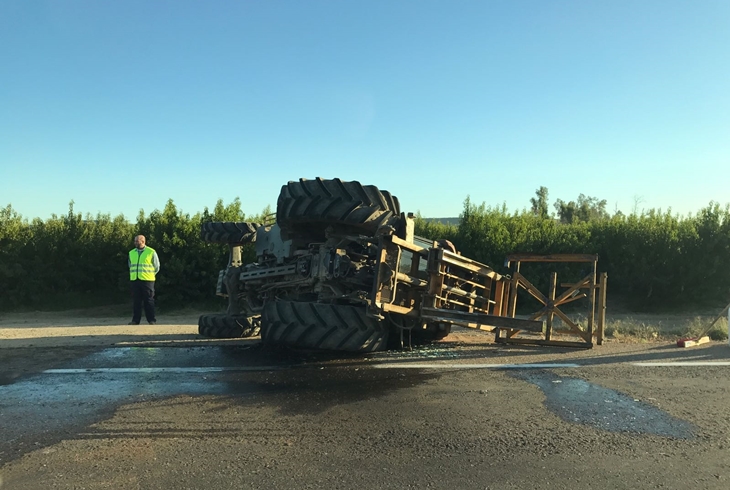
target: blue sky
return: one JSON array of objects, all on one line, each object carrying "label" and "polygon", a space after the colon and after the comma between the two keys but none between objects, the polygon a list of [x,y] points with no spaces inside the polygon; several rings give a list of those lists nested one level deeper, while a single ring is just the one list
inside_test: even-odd
[{"label": "blue sky", "polygon": [[341,178],[376,185],[399,196],[402,208],[431,217],[457,216],[467,195],[476,202],[522,209],[539,186],[548,186],[551,199],[575,200],[580,193],[608,200],[608,209],[670,208],[681,214],[695,212],[712,201],[730,203],[730,1],[510,0],[454,1],[196,1],[2,0],[0,12],[0,207],[8,204],[28,219],[66,213],[71,199],[77,211],[135,217],[139,210],[161,209],[169,199],[191,214],[238,197],[249,214],[275,203],[281,184],[303,177]]}]

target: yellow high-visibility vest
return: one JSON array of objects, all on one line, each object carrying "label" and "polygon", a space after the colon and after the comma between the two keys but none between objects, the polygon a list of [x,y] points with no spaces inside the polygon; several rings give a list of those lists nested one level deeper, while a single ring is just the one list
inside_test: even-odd
[{"label": "yellow high-visibility vest", "polygon": [[136,248],[131,250],[129,253],[130,271],[130,280],[155,281],[155,270],[153,262],[153,257],[155,250],[148,246],[146,246],[140,255]]}]

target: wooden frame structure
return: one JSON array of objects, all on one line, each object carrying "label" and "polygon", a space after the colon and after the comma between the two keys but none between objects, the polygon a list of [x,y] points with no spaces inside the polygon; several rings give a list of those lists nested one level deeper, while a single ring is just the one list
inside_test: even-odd
[{"label": "wooden frame structure", "polygon": [[539,332],[543,330],[543,321],[520,319],[507,315],[507,301],[510,279],[499,274],[488,266],[437,246],[426,248],[407,241],[393,235],[380,236],[377,274],[368,308],[369,315],[381,319],[390,314],[401,315],[417,324],[438,323],[457,325],[491,332],[496,328],[506,328],[510,330]]},{"label": "wooden frame structure", "polygon": [[[465,257],[434,242],[423,239],[416,243],[413,236],[406,240],[391,233],[379,236],[375,280],[367,305],[368,316],[384,320],[389,318],[400,327],[403,342],[403,331],[408,331],[454,325],[494,332],[496,343],[534,344],[584,348],[593,346],[594,331],[600,346],[603,339],[603,326],[605,322],[606,274],[599,275],[597,269],[598,255],[561,254],[552,255],[514,254],[506,257],[506,265],[514,264],[511,275],[501,275],[486,265]],[[543,295],[520,271],[521,262],[574,262],[592,264],[592,272],[576,284],[560,284],[568,289],[558,295],[557,273],[553,271],[548,293]],[[591,306],[587,329],[583,329],[560,310],[560,306],[589,296]],[[528,318],[516,318],[517,293],[521,287],[543,304],[543,308]],[[578,337],[579,341],[558,340],[553,336],[566,333]],[[555,316],[567,325],[567,329],[558,330],[553,327]],[[588,288],[588,293],[580,291]]]},{"label": "wooden frame structure", "polygon": [[[528,318],[533,321],[545,317],[545,327],[542,332],[543,338],[528,338],[518,337],[521,331],[517,329],[503,328],[495,328],[495,342],[500,343],[527,344],[592,348],[594,335],[598,346],[602,344],[605,321],[607,273],[598,273],[597,264],[598,256],[587,254],[558,254],[546,255],[524,254],[511,254],[506,259],[504,264],[512,270],[509,286],[509,298],[507,304],[507,316],[515,318],[518,292],[521,287],[544,306]],[[558,295],[557,272],[551,272],[547,295],[539,291],[520,271],[520,267],[523,262],[542,263],[581,263],[592,264],[592,272],[576,283],[558,285],[567,289]],[[574,322],[559,308],[563,305],[587,297],[590,301],[590,308],[586,328],[584,329]],[[579,337],[579,341],[556,340],[553,335],[562,333]],[[552,323],[556,316],[566,325],[567,329],[555,330]],[[587,293],[580,291],[587,288]]]}]

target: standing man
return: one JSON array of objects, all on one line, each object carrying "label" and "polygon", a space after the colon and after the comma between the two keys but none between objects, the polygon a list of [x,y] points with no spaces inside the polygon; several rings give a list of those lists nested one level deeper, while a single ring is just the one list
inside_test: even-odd
[{"label": "standing man", "polygon": [[133,300],[133,318],[129,325],[137,325],[140,323],[142,311],[142,305],[144,305],[145,317],[150,325],[156,324],[154,297],[154,287],[156,274],[159,272],[160,264],[158,256],[155,250],[150,247],[146,246],[146,238],[142,235],[137,235],[134,239],[135,248],[130,250],[128,263],[130,272],[130,277]]}]

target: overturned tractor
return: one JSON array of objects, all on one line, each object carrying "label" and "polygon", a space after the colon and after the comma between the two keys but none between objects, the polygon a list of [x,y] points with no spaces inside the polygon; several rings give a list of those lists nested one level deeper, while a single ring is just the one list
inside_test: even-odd
[{"label": "overturned tractor", "polygon": [[[292,181],[282,187],[277,203],[276,224],[269,226],[253,223],[209,222],[202,225],[202,239],[208,242],[227,244],[230,248],[229,263],[219,274],[217,294],[228,298],[227,313],[200,316],[199,331],[202,336],[218,338],[245,337],[260,334],[264,343],[299,348],[359,352],[369,352],[434,341],[446,337],[454,325],[491,330],[496,327],[529,330],[542,329],[542,322],[508,318],[506,299],[509,282],[489,267],[461,256],[447,240],[434,241],[415,236],[413,215],[402,213],[397,198],[386,191],[358,182],[317,179]],[[257,260],[249,265],[242,262],[241,246],[254,242]]]}]

